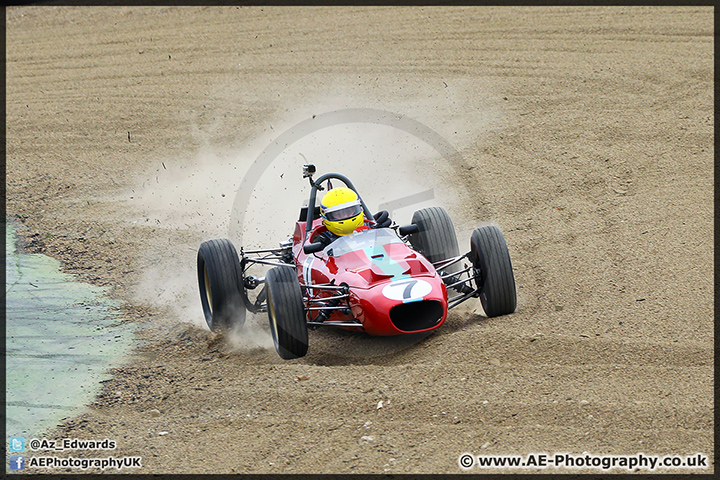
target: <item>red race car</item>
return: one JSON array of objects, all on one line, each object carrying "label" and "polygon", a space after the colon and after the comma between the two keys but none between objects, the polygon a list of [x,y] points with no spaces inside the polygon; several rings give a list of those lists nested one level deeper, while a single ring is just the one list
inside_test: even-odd
[{"label": "red race car", "polygon": [[[309,179],[311,188],[308,206],[302,208],[292,238],[273,249],[237,251],[229,239],[214,239],[201,244],[197,258],[199,287],[202,306],[209,329],[219,333],[243,326],[247,312],[267,312],[272,336],[278,354],[285,360],[304,356],[308,348],[308,330],[329,326],[365,332],[372,335],[392,335],[425,332],[439,328],[445,321],[449,309],[473,297],[479,298],[487,317],[511,314],[516,309],[516,291],[510,257],[502,232],[494,225],[478,227],[471,235],[469,252],[460,255],[453,224],[447,212],[441,207],[424,208],[415,212],[409,225],[399,227],[388,219],[387,212],[378,212],[373,216],[349,179],[340,174],[328,173],[313,181],[314,165],[305,165],[304,177]],[[357,195],[357,202],[362,208],[362,224],[351,233],[339,236],[328,234],[327,215],[315,206],[318,193],[334,180],[340,181]],[[249,276],[249,269],[257,264],[273,266],[263,277]]]}]

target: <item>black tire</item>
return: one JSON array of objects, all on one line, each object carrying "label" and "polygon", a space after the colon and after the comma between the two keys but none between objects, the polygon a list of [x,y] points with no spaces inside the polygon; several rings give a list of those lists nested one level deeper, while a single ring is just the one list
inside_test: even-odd
[{"label": "black tire", "polygon": [[229,239],[215,239],[202,243],[199,249],[197,259],[198,280],[202,307],[206,321],[211,331],[218,333],[227,332],[244,324],[246,316],[246,310],[242,297],[243,280],[237,251]]},{"label": "black tire", "polygon": [[470,258],[476,271],[480,272],[480,277],[476,279],[476,284],[480,294],[480,300],[487,317],[494,317],[513,313],[516,308],[516,289],[510,256],[504,237],[499,228],[493,225],[487,225],[475,229],[471,236],[471,247]]},{"label": "black tire", "polygon": [[[445,209],[441,207],[429,207],[414,212],[411,223],[418,226],[419,231],[409,237],[410,244],[421,253],[432,263],[458,256],[459,250],[456,233],[451,218]],[[459,270],[459,263],[444,269],[448,274]]]},{"label": "black tire", "polygon": [[267,296],[268,317],[272,336],[276,350],[280,357],[287,360],[305,356],[308,349],[308,331],[302,295],[295,269],[287,267],[275,267],[268,271],[265,277],[265,285]]}]

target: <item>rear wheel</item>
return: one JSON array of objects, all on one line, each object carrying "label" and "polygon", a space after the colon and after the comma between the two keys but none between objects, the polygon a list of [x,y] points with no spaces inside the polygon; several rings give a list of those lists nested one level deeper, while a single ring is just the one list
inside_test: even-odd
[{"label": "rear wheel", "polygon": [[493,225],[487,225],[475,229],[471,236],[471,247],[470,258],[476,271],[480,273],[480,277],[476,279],[476,284],[479,291],[482,306],[487,316],[492,317],[513,313],[516,308],[516,289],[511,262],[507,246],[502,233],[498,227]]},{"label": "rear wheel", "polygon": [[276,350],[280,357],[287,360],[304,356],[307,352],[308,346],[308,330],[300,286],[294,269],[287,267],[275,267],[268,271],[265,277],[265,285],[267,296],[268,315],[272,336]]},{"label": "rear wheel", "polygon": [[237,251],[229,239],[215,239],[201,243],[198,253],[197,260],[198,280],[202,307],[207,324],[212,331],[218,333],[226,332],[236,327],[241,327],[245,323],[246,309],[241,295],[242,282],[240,264]]},{"label": "rear wheel", "polygon": [[[409,240],[414,249],[420,252],[432,263],[458,256],[459,252],[457,238],[452,221],[446,210],[441,207],[430,207],[416,211],[413,215],[411,223],[418,226],[418,232],[410,236]],[[459,268],[458,263],[444,269],[448,273],[456,272]]]}]

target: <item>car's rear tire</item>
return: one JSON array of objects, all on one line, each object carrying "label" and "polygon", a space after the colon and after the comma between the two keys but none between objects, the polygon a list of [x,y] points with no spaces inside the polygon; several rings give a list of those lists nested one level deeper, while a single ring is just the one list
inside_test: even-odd
[{"label": "car's rear tire", "polygon": [[512,313],[516,310],[516,287],[509,252],[503,235],[498,227],[493,225],[487,225],[475,229],[471,236],[471,251],[469,257],[475,269],[476,273],[480,272],[480,277],[476,279],[476,284],[480,294],[480,299],[483,309],[489,318]]},{"label": "car's rear tire", "polygon": [[197,260],[198,279],[202,308],[206,321],[211,331],[218,333],[223,333],[243,325],[246,317],[246,309],[241,295],[242,282],[240,264],[237,251],[229,239],[215,239],[201,243],[198,253]]},{"label": "car's rear tire", "polygon": [[[410,236],[409,240],[414,249],[420,252],[432,263],[458,256],[459,250],[456,233],[451,218],[445,209],[441,207],[429,207],[414,212],[411,223],[418,226],[418,232]],[[459,264],[457,263],[442,270],[449,273],[459,270]]]},{"label": "car's rear tire", "polygon": [[275,267],[268,271],[265,277],[265,285],[267,296],[268,317],[272,336],[276,350],[280,357],[287,360],[305,356],[308,349],[308,331],[302,295],[298,279],[294,268],[286,267]]}]

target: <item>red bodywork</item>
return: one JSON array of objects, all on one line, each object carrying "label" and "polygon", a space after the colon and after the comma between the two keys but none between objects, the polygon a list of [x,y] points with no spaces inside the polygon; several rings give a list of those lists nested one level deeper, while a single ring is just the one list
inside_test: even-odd
[{"label": "red bodywork", "polygon": [[[366,229],[338,239],[320,252],[308,255],[303,252],[306,222],[296,222],[292,251],[301,285],[345,285],[349,287],[348,311],[334,310],[326,322],[339,322],[360,321],[358,327],[341,327],[366,332],[372,335],[394,335],[430,331],[438,328],[446,321],[448,296],[445,285],[433,266],[426,258],[406,245],[391,229]],[[323,299],[337,294],[332,291],[306,288],[307,297],[313,299]],[[326,230],[319,219],[315,219],[309,242],[318,234]],[[308,320],[313,321],[318,311],[308,311]]]}]

